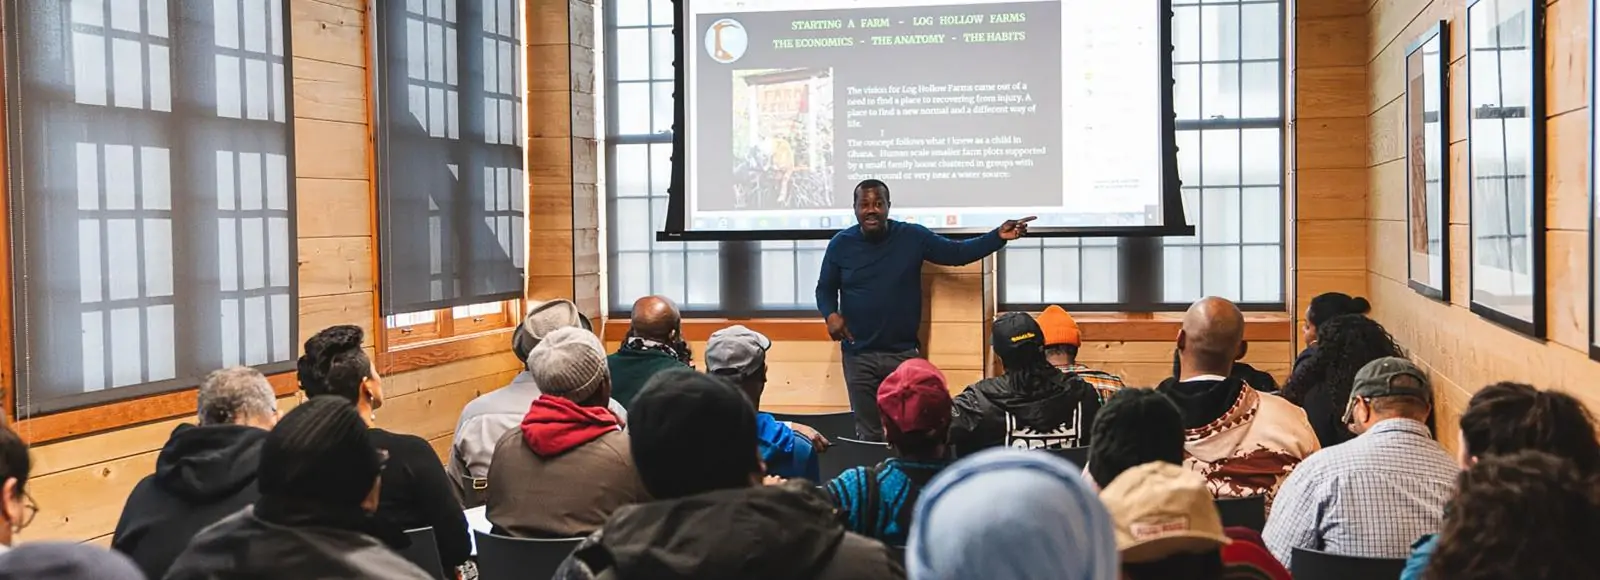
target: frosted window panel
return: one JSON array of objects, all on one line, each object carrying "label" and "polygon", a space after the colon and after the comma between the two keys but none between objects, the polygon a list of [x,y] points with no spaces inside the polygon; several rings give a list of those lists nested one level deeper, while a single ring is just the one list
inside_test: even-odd
[{"label": "frosted window panel", "polygon": [[1120,301],[1118,282],[1120,275],[1117,249],[1112,247],[1089,247],[1082,250],[1081,272],[1087,274],[1082,281],[1083,294],[1082,301],[1092,303],[1112,303]]},{"label": "frosted window panel", "polygon": [[677,253],[654,253],[653,258],[651,285],[652,290],[673,296],[675,300],[683,300],[686,285],[685,274],[685,255]]},{"label": "frosted window panel", "polygon": [[214,0],[213,7],[214,38],[217,45],[222,48],[236,49],[240,47],[239,36],[239,27],[238,0]]},{"label": "frosted window panel", "polygon": [[654,89],[654,97],[652,101],[653,115],[653,121],[652,128],[653,132],[659,133],[671,131],[674,123],[674,111],[673,82],[653,82]]},{"label": "frosted window panel", "polygon": [[139,152],[140,158],[140,171],[139,188],[140,208],[148,210],[171,210],[171,191],[170,158],[168,150],[154,147],[141,147]]},{"label": "frosted window panel", "polygon": [[142,32],[141,18],[144,1],[140,0],[114,0],[110,2],[111,12],[110,24],[113,29],[129,32],[138,33]]},{"label": "frosted window panel", "polygon": [[1276,244],[1281,241],[1281,190],[1274,188],[1245,188],[1243,192],[1243,216],[1241,222],[1242,231],[1241,241],[1247,243],[1267,243]]},{"label": "frosted window panel", "polygon": [[246,77],[245,90],[248,118],[255,120],[269,120],[268,100],[271,87],[268,76],[267,63],[260,60],[250,59],[245,61],[245,69]]},{"label": "frosted window panel", "polygon": [[671,159],[673,151],[671,143],[651,145],[650,154],[651,154],[650,165],[651,189],[652,194],[666,196],[671,179],[672,163]]},{"label": "frosted window panel", "polygon": [[140,298],[139,243],[136,219],[113,219],[106,221],[106,243],[108,253],[106,263],[108,274],[107,278],[110,301]]},{"label": "frosted window panel", "polygon": [[1041,250],[1043,258],[1043,298],[1045,302],[1077,302],[1081,300],[1081,273],[1079,269],[1079,250],[1075,248],[1046,248]]},{"label": "frosted window panel", "polygon": [[445,27],[445,34],[444,46],[445,54],[445,82],[451,86],[457,86],[459,82],[459,58],[457,54],[458,38],[456,29],[453,27]]},{"label": "frosted window panel", "polygon": [[1240,65],[1231,63],[1201,65],[1201,117],[1209,119],[1218,117],[1239,118],[1241,101],[1240,92]]},{"label": "frosted window panel", "polygon": [[620,253],[615,256],[611,265],[611,278],[616,282],[616,289],[620,300],[630,303],[639,297],[652,294],[651,281],[649,277],[643,274],[650,270],[650,253]]},{"label": "frosted window panel", "polygon": [[1200,290],[1201,268],[1199,247],[1170,247],[1163,248],[1164,279],[1164,292],[1163,301],[1174,303],[1187,303],[1201,298]]},{"label": "frosted window panel", "polygon": [[78,249],[80,301],[86,304],[102,301],[101,250],[102,252],[100,221],[91,219],[84,219],[78,221]]},{"label": "frosted window panel", "polygon": [[245,348],[244,353],[245,364],[254,365],[267,363],[271,350],[267,342],[266,330],[268,327],[266,298],[257,296],[246,298],[243,302]]},{"label": "frosted window panel", "polygon": [[268,96],[273,106],[273,120],[279,122],[286,122],[286,110],[287,92],[285,86],[285,71],[283,65],[274,63],[271,68],[272,74],[271,91]]},{"label": "frosted window panel", "polygon": [[1240,227],[1239,210],[1240,197],[1239,190],[1230,188],[1205,190],[1201,193],[1205,230],[1201,239],[1202,243],[1238,243],[1240,235],[1239,231]]},{"label": "frosted window panel", "polygon": [[1233,246],[1211,246],[1203,248],[1203,292],[1207,295],[1224,297],[1237,301],[1241,291],[1240,274],[1241,276],[1240,248]]},{"label": "frosted window panel", "polygon": [[1226,6],[1203,6],[1200,10],[1202,32],[1201,45],[1202,59],[1209,61],[1238,59],[1240,55],[1239,30],[1239,7],[1235,5]]},{"label": "frosted window panel", "polygon": [[1280,69],[1281,63],[1275,62],[1259,63],[1253,62],[1242,65],[1241,74],[1242,93],[1241,97],[1240,116],[1246,118],[1273,118],[1281,115],[1281,73]]},{"label": "frosted window panel", "polygon": [[260,53],[267,53],[267,28],[269,24],[265,16],[266,7],[264,0],[243,0],[244,6],[244,49],[249,52]]},{"label": "frosted window panel", "polygon": [[817,284],[824,255],[824,251],[818,250],[807,251],[801,250],[796,252],[796,266],[798,274],[797,287],[797,302],[806,305],[811,306]]},{"label": "frosted window panel", "polygon": [[1274,302],[1282,300],[1281,284],[1282,276],[1282,257],[1279,248],[1275,246],[1265,247],[1252,246],[1243,248],[1244,285],[1240,298],[1246,302]]},{"label": "frosted window panel", "polygon": [[656,79],[674,79],[673,63],[674,57],[674,37],[670,29],[661,28],[651,30],[651,36],[653,43],[651,50],[651,59],[652,65],[651,78]]},{"label": "frosted window panel", "polygon": [[90,392],[105,389],[106,371],[103,355],[104,351],[104,330],[103,313],[96,311],[83,313],[80,317],[82,353],[81,359],[83,380],[83,391]]},{"label": "frosted window panel", "polygon": [[1178,148],[1177,156],[1179,168],[1180,181],[1185,185],[1198,185],[1200,178],[1200,163],[1201,156],[1199,131],[1177,131],[1176,136],[1176,141]]},{"label": "frosted window panel", "polygon": [[289,223],[287,218],[272,217],[268,219],[268,242],[270,246],[268,262],[270,271],[270,285],[279,288],[288,288],[290,281],[290,264],[295,261],[295,257],[290,255],[289,249],[290,239]]},{"label": "frosted window panel", "polygon": [[445,126],[444,93],[443,89],[431,88],[428,92],[428,133],[430,137],[440,138],[445,137]]},{"label": "frosted window panel", "polygon": [[[499,83],[498,93],[506,94],[516,94],[513,79],[516,72],[513,44],[506,42],[498,42],[499,64],[497,68]],[[497,69],[489,69],[493,71]]]},{"label": "frosted window panel", "polygon": [[217,115],[226,118],[243,118],[243,107],[240,83],[241,75],[240,63],[237,57],[219,55],[215,57],[216,69],[216,97]]},{"label": "frosted window panel", "polygon": [[121,145],[107,145],[104,149],[104,169],[106,173],[106,208],[113,210],[131,210],[137,207],[135,188],[138,182],[135,178],[134,151],[131,146]]},{"label": "frosted window panel", "polygon": [[286,43],[284,39],[282,14],[283,10],[282,4],[284,0],[271,0],[269,3],[269,14],[271,43],[271,53],[275,56],[284,56],[283,50]]},{"label": "frosted window panel", "polygon": [[614,93],[616,100],[616,113],[618,118],[617,129],[617,134],[628,135],[647,134],[651,132],[650,117],[650,89],[648,83],[626,83],[618,86]]},{"label": "frosted window panel", "polygon": [[1247,185],[1275,185],[1282,181],[1281,164],[1282,153],[1278,130],[1274,129],[1248,129],[1240,132],[1241,144],[1241,166],[1243,170],[1240,181]]},{"label": "frosted window panel", "polygon": [[99,27],[104,25],[104,0],[71,0],[71,15],[73,23]]},{"label": "frosted window panel", "polygon": [[698,304],[718,304],[720,294],[720,262],[718,254],[696,252],[688,254],[687,270],[689,277],[688,302]]},{"label": "frosted window panel", "polygon": [[170,305],[157,305],[145,309],[146,322],[145,327],[149,381],[169,380],[177,377],[176,366],[175,308]]},{"label": "frosted window panel", "polygon": [[148,47],[150,70],[148,75],[150,95],[150,109],[156,111],[171,112],[171,82],[169,58],[169,48],[162,46],[153,45]]},{"label": "frosted window panel", "polygon": [[264,157],[266,164],[267,209],[276,210],[288,210],[288,195],[289,181],[287,173],[287,156],[280,154],[266,154]]},{"label": "frosted window panel", "polygon": [[1275,4],[1248,4],[1241,7],[1241,22],[1239,28],[1242,34],[1240,58],[1247,59],[1277,59],[1281,48],[1279,32],[1282,25],[1279,15],[1279,6]]},{"label": "frosted window panel", "polygon": [[499,27],[498,33],[502,36],[511,36],[515,34],[516,20],[516,12],[515,5],[512,0],[499,0],[500,4],[500,8],[497,12]]},{"label": "frosted window panel", "polygon": [[228,151],[219,151],[215,153],[216,165],[218,206],[218,210],[234,210],[236,193],[235,188],[234,161],[233,153]]},{"label": "frosted window panel", "polygon": [[650,0],[650,7],[651,13],[650,20],[650,24],[656,26],[669,26],[673,24],[674,16],[674,3],[669,0]]},{"label": "frosted window panel", "polygon": [[261,210],[263,203],[262,155],[253,153],[240,153],[239,160],[240,209],[246,211]]},{"label": "frosted window panel", "polygon": [[91,210],[98,209],[100,205],[99,176],[99,165],[96,145],[89,143],[77,143],[75,147],[76,155],[75,171],[76,175],[76,189],[78,196],[78,209],[83,210]]},{"label": "frosted window panel", "polygon": [[1240,145],[1240,131],[1231,130],[1213,130],[1203,131],[1201,135],[1202,169],[1201,183],[1205,185],[1234,185],[1239,183],[1241,158]]},{"label": "frosted window panel", "polygon": [[406,61],[408,78],[418,80],[426,79],[428,57],[426,53],[425,24],[419,20],[408,19],[406,23],[407,46],[407,54]]},{"label": "frosted window panel", "polygon": [[445,58],[443,47],[443,26],[436,24],[426,24],[427,59],[427,81],[441,84],[444,80],[444,67],[443,63]]},{"label": "frosted window panel", "polygon": [[1179,62],[1190,62],[1199,60],[1201,52],[1200,47],[1201,36],[1199,12],[1199,7],[1178,7],[1174,9],[1171,27],[1174,44],[1173,60]]},{"label": "frosted window panel", "polygon": [[74,90],[75,102],[82,104],[103,106],[107,104],[107,82],[105,52],[105,39],[97,35],[75,32],[73,36]]},{"label": "frosted window panel", "polygon": [[1007,299],[1012,302],[1027,303],[1043,301],[1041,280],[1042,269],[1038,264],[1040,250],[1015,248],[1007,246],[1005,260],[1006,266],[1000,270],[1003,273]]},{"label": "frosted window panel", "polygon": [[174,288],[172,224],[168,219],[146,219],[141,221],[143,227],[144,281],[144,295],[148,297],[164,297],[173,295]]},{"label": "frosted window panel", "polygon": [[446,91],[446,138],[454,140],[459,138],[460,113],[459,112],[459,96],[458,91]]},{"label": "frosted window panel", "polygon": [[224,218],[218,220],[218,256],[220,291],[231,292],[239,290],[238,259],[237,220]]},{"label": "frosted window panel", "polygon": [[646,80],[650,78],[650,56],[649,31],[645,29],[623,29],[615,31],[616,40],[612,47],[617,56],[615,72],[618,81]]},{"label": "frosted window panel", "polygon": [[141,308],[118,308],[110,311],[109,345],[101,345],[111,357],[112,387],[118,387],[138,384],[143,382],[145,366],[141,353],[144,334],[141,322]]},{"label": "frosted window panel", "polygon": [[614,174],[607,187],[618,197],[643,195],[649,194],[649,158],[647,154],[648,145],[618,145],[611,152],[611,163],[614,169]]},{"label": "frosted window panel", "polygon": [[270,297],[271,304],[273,360],[289,360],[294,358],[294,348],[293,341],[290,337],[290,323],[291,317],[289,296],[285,294],[275,294]]},{"label": "frosted window panel", "polygon": [[1197,119],[1201,117],[1200,110],[1200,103],[1201,75],[1200,65],[1192,64],[1174,65],[1174,106],[1177,119]]},{"label": "frosted window panel", "polygon": [[788,251],[761,252],[761,301],[766,304],[792,304],[796,302],[796,289],[795,262],[793,253]]}]

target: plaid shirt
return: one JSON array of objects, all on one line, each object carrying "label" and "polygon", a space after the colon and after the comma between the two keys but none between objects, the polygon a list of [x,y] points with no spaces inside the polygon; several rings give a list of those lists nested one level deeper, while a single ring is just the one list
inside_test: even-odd
[{"label": "plaid shirt", "polygon": [[1288,477],[1279,489],[1262,536],[1273,555],[1289,568],[1293,548],[1311,549],[1339,555],[1372,558],[1405,558],[1418,537],[1437,532],[1442,524],[1444,506],[1453,493],[1460,469],[1455,460],[1434,441],[1424,423],[1408,419],[1387,419],[1372,426],[1366,434],[1308,456]]},{"label": "plaid shirt", "polygon": [[1055,367],[1065,373],[1072,373],[1082,378],[1092,386],[1099,393],[1102,404],[1114,393],[1125,387],[1123,379],[1116,375],[1102,371],[1094,370],[1084,365],[1075,363],[1068,365],[1059,365]]}]

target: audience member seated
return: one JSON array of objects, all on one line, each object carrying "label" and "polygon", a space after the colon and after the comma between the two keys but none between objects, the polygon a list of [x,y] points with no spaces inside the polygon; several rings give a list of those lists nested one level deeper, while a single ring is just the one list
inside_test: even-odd
[{"label": "audience member seated", "polygon": [[175,428],[156,460],[155,474],[144,477],[134,488],[126,502],[112,540],[112,548],[131,557],[146,577],[161,578],[197,532],[255,502],[259,495],[256,483],[261,444],[278,418],[275,393],[261,372],[247,367],[234,367],[210,373],[198,389],[198,425],[183,424]]},{"label": "audience member seated", "polygon": [[1058,371],[1045,359],[1043,334],[1036,321],[1025,312],[1008,312],[997,317],[993,324],[992,339],[993,350],[1005,367],[1002,375],[977,382],[955,397],[950,442],[958,454],[967,455],[988,447],[1001,446],[1031,449],[1060,449],[1084,446],[1090,442],[1089,430],[1100,407],[1099,393],[1084,379]]},{"label": "audience member seated", "polygon": [[760,403],[767,379],[766,353],[772,342],[765,336],[739,324],[714,332],[709,338],[704,355],[707,372],[726,379],[739,387],[757,411],[757,443],[767,474],[784,478],[803,478],[816,483],[821,477],[817,452],[826,449],[829,441],[813,428],[801,424],[777,421],[771,414],[760,411]]},{"label": "audience member seated", "polygon": [[231,515],[196,535],[165,576],[166,580],[218,580],[226,578],[368,578],[430,580],[430,575],[403,558],[391,547],[407,545],[403,531],[371,516],[379,504],[380,473],[385,470],[385,453],[375,445],[375,437],[353,405],[339,397],[316,396],[289,411],[267,436],[261,447],[257,483],[262,497],[253,505]]},{"label": "audience member seated", "polygon": [[653,580],[760,578],[788,578],[812,580],[870,580],[903,578],[901,566],[881,543],[844,531],[825,495],[801,481],[763,487],[763,472],[755,446],[757,417],[748,399],[727,381],[683,368],[658,373],[630,405],[629,437],[633,459],[648,492],[658,500],[619,509],[601,530],[590,536],[568,557],[554,577],[559,580],[590,580],[598,578],[649,578]]},{"label": "audience member seated", "polygon": [[895,456],[878,465],[852,468],[827,483],[826,489],[851,531],[897,546],[905,545],[917,499],[932,478],[950,462],[946,441],[951,421],[952,403],[944,375],[926,359],[914,358],[904,362],[882,382],[877,395],[877,404],[887,443]]},{"label": "audience member seated", "polygon": [[1222,548],[1231,541],[1224,531],[1219,513],[1203,477],[1178,465],[1157,461],[1129,468],[1105,487],[1100,496],[1113,520],[1124,580],[1221,580],[1224,569]]},{"label": "audience member seated", "polygon": [[[527,366],[508,385],[477,397],[465,406],[457,423],[446,471],[464,507],[471,508],[483,505],[486,501],[489,469],[496,444],[502,436],[520,424],[534,399],[540,396],[539,386]],[[552,300],[535,304],[512,334],[512,351],[519,361],[527,363],[529,353],[549,334],[558,328],[575,327],[592,330],[589,321],[572,302],[565,300]],[[626,421],[625,411],[617,401],[610,400],[608,407],[622,423]]]},{"label": "audience member seated", "polygon": [[532,402],[519,429],[508,431],[497,443],[489,474],[487,516],[497,533],[518,537],[549,537],[560,538],[584,536],[599,528],[616,508],[649,500],[630,457],[628,438],[606,405],[610,397],[610,382],[603,345],[591,331],[566,326],[551,333],[529,353],[529,367],[544,394]]},{"label": "audience member seated", "polygon": [[1134,388],[1118,391],[1100,411],[1091,430],[1092,436],[1086,470],[1093,483],[1102,489],[1127,469],[1151,462],[1161,461],[1181,466],[1184,461],[1184,442],[1185,434],[1182,417],[1176,405],[1165,395],[1153,389]]},{"label": "audience member seated", "polygon": [[1123,379],[1115,374],[1093,369],[1076,361],[1081,345],[1081,332],[1075,320],[1062,306],[1050,305],[1043,310],[1036,320],[1042,331],[1045,347],[1045,355],[1050,364],[1063,372],[1082,378],[1097,390],[1103,402],[1115,392],[1125,387]]},{"label": "audience member seated", "polygon": [[1305,459],[1281,485],[1263,535],[1269,549],[1288,568],[1294,547],[1345,556],[1389,559],[1406,557],[1413,542],[1421,535],[1437,532],[1459,471],[1452,457],[1433,439],[1427,423],[1432,407],[1432,387],[1425,373],[1407,359],[1391,357],[1368,362],[1356,375],[1344,418],[1358,436],[1347,443],[1325,449]]},{"label": "audience member seated", "polygon": [[1036,579],[1065,580],[1117,580],[1118,558],[1115,536],[1109,513],[1076,465],[1053,454],[1011,449],[994,449],[961,459],[935,477],[917,501],[906,556],[908,573],[912,580],[1013,580]]},{"label": "audience member seated", "polygon": [[1367,315],[1372,307],[1367,299],[1336,292],[1328,292],[1313,297],[1302,321],[1302,339],[1306,346],[1296,357],[1294,365],[1297,368],[1320,348],[1319,343],[1321,325],[1337,317],[1347,315]]},{"label": "audience member seated", "polygon": [[[19,546],[0,555],[0,580],[146,580],[146,577],[128,556],[93,545],[68,542],[31,542]],[[160,576],[150,576],[159,580]]]},{"label": "audience member seated", "polygon": [[383,468],[383,493],[375,516],[400,530],[432,527],[443,566],[447,571],[461,565],[469,556],[471,540],[460,503],[436,453],[427,441],[414,435],[395,433],[374,426],[375,412],[383,403],[381,379],[371,360],[361,348],[363,333],[359,326],[341,325],[325,329],[305,342],[305,354],[298,360],[298,376],[302,390],[309,396],[334,395],[352,403],[369,426],[372,443],[387,453],[388,459]]},{"label": "audience member seated", "polygon": [[631,406],[631,401],[655,374],[668,369],[692,367],[692,352],[682,336],[680,311],[670,299],[660,296],[647,296],[637,300],[632,307],[630,328],[619,349],[607,358],[613,385],[613,396],[626,408]]},{"label": "audience member seated", "polygon": [[[1591,475],[1600,475],[1600,442],[1596,442],[1594,418],[1581,402],[1564,393],[1540,390],[1525,384],[1502,382],[1485,387],[1474,394],[1459,421],[1459,462],[1464,470],[1483,458],[1528,450],[1545,452],[1568,460],[1581,472]],[[1436,536],[1430,535],[1420,539],[1414,546],[1402,578],[1406,580],[1420,580],[1437,543]]]},{"label": "audience member seated", "polygon": [[26,490],[31,466],[28,446],[10,426],[0,425],[0,518],[5,519],[0,524],[0,555],[9,550],[15,540],[14,536],[29,525],[37,512],[37,506]]},{"label": "audience member seated", "polygon": [[1269,501],[1281,481],[1300,461],[1318,449],[1317,440],[1303,410],[1277,396],[1263,395],[1237,378],[1228,377],[1244,334],[1244,316],[1232,302],[1211,296],[1194,303],[1185,314],[1177,340],[1181,371],[1179,375],[1162,383],[1157,390],[1168,396],[1179,408],[1185,426],[1185,466],[1205,476],[1215,497],[1243,497],[1266,495]]},{"label": "audience member seated", "polygon": [[1509,454],[1484,457],[1461,475],[1456,495],[1445,518],[1436,549],[1423,577],[1429,580],[1549,580],[1590,579],[1600,573],[1600,550],[1595,550],[1594,539],[1600,536],[1600,481],[1565,458],[1537,451],[1521,451]]},{"label": "audience member seated", "polygon": [[1297,365],[1280,394],[1286,399],[1304,409],[1322,447],[1331,447],[1355,437],[1343,420],[1352,384],[1357,372],[1366,364],[1385,357],[1405,357],[1404,352],[1378,322],[1361,315],[1345,315],[1329,321],[1321,326],[1318,334],[1320,346],[1314,354]]},{"label": "audience member seated", "polygon": [[1243,360],[1247,353],[1249,345],[1247,341],[1241,341],[1239,350],[1228,376],[1238,378],[1258,391],[1265,393],[1276,393],[1280,389],[1276,380],[1270,373],[1257,369]]}]

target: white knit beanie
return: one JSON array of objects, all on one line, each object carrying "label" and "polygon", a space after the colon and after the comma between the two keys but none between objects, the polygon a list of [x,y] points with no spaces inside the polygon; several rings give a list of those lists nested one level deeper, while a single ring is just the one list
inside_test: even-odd
[{"label": "white knit beanie", "polygon": [[593,332],[573,327],[562,327],[545,336],[528,356],[528,369],[541,392],[575,401],[585,401],[604,385],[609,385],[610,378],[603,345]]}]

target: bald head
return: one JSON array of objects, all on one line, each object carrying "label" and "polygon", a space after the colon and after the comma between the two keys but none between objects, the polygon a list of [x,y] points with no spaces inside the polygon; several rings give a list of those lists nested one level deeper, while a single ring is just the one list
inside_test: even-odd
[{"label": "bald head", "polygon": [[1244,334],[1244,316],[1236,305],[1225,299],[1217,297],[1208,297],[1195,302],[1185,314],[1178,340],[1183,375],[1205,374],[1228,375],[1241,346]]},{"label": "bald head", "polygon": [[675,339],[680,326],[681,318],[678,308],[669,298],[651,295],[638,299],[633,306],[631,320],[631,332],[638,337],[665,342]]}]

